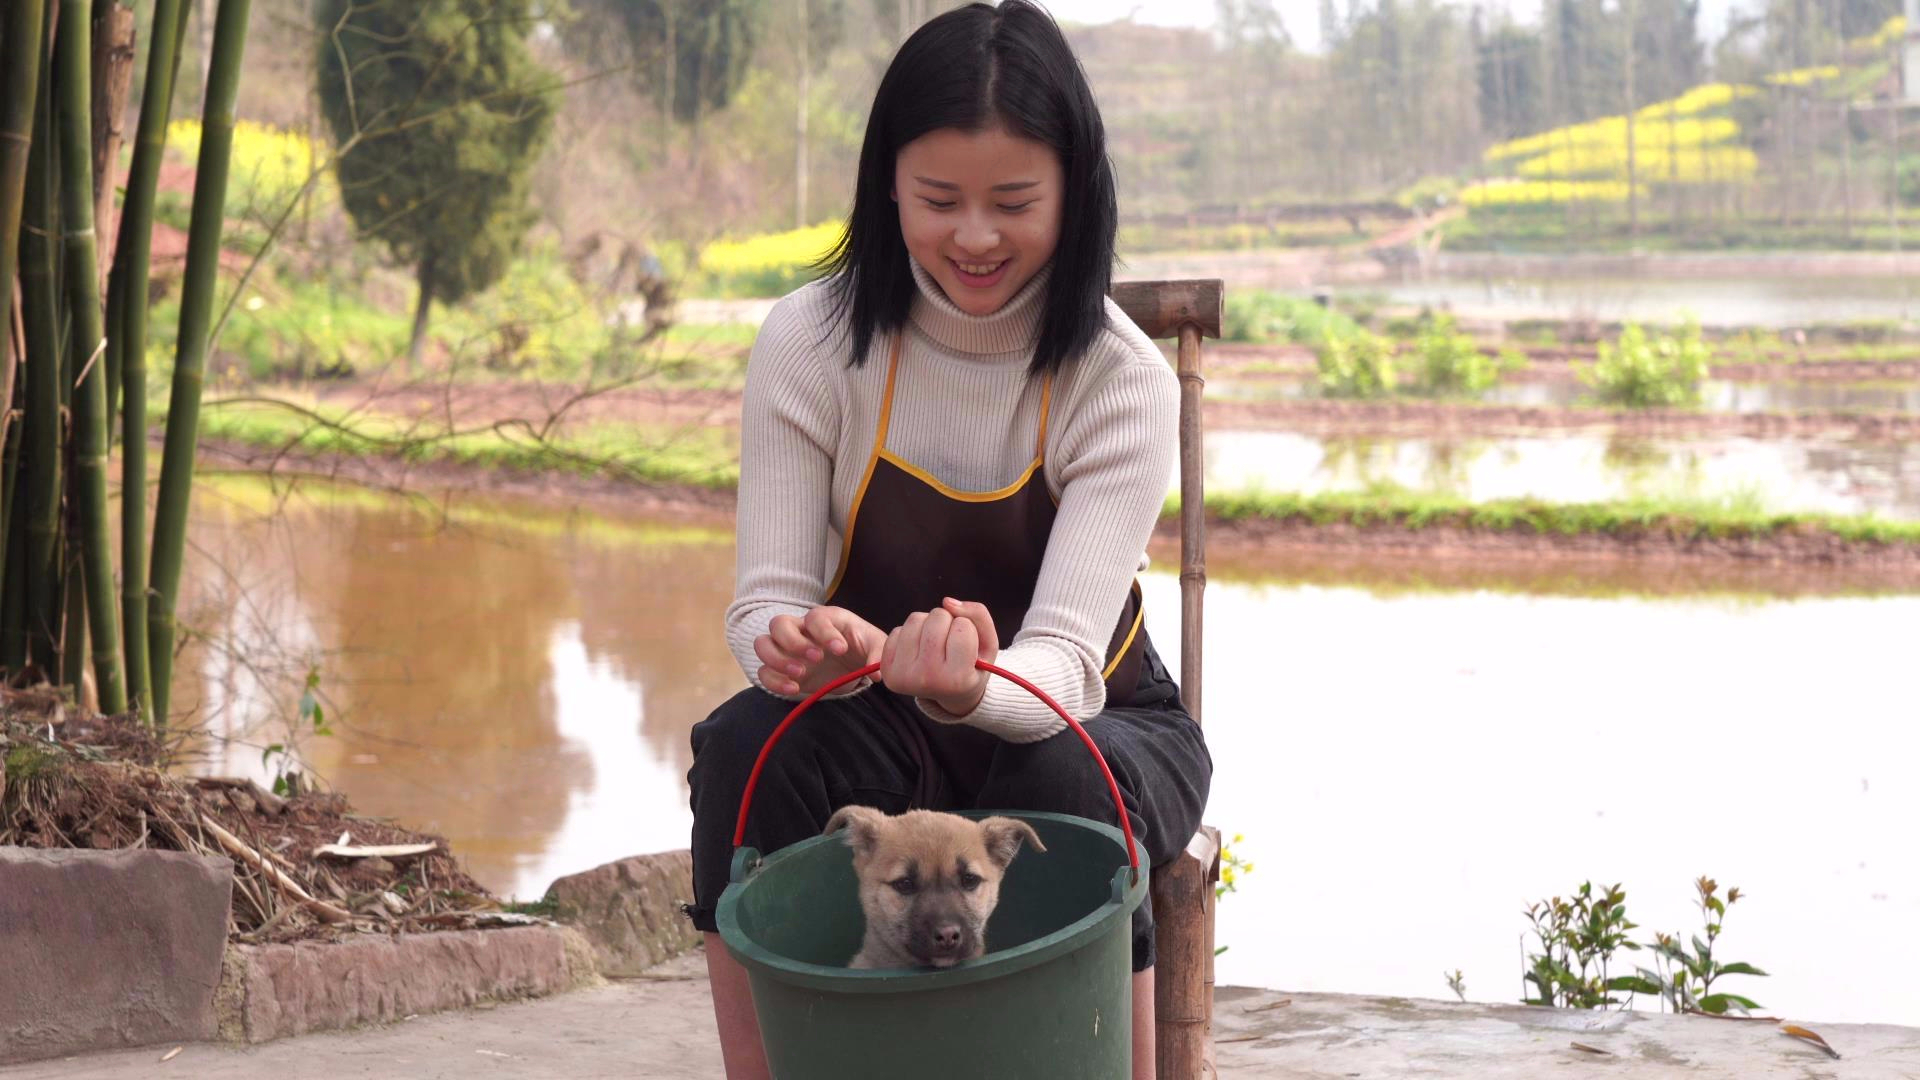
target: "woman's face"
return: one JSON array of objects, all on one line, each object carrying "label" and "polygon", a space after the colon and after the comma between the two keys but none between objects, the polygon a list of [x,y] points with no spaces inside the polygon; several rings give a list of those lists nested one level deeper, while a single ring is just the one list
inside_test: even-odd
[{"label": "woman's face", "polygon": [[931,131],[903,147],[897,155],[893,196],[898,205],[902,234],[909,253],[926,268],[954,304],[969,315],[988,315],[998,310],[1048,262],[1058,242],[1062,210],[1063,169],[1052,149],[1042,143],[1014,135],[995,125],[974,133],[950,128]]}]

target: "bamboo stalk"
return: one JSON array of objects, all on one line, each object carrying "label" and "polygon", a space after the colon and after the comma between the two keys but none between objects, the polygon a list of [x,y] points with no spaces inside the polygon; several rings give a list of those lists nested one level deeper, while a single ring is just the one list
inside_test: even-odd
[{"label": "bamboo stalk", "polygon": [[1181,687],[1183,703],[1197,724],[1202,720],[1201,710],[1203,597],[1206,578],[1204,544],[1204,456],[1201,401],[1204,379],[1200,369],[1200,328],[1190,323],[1180,326],[1177,367],[1181,390],[1179,433],[1180,438],[1182,645]]},{"label": "bamboo stalk", "polygon": [[75,491],[79,500],[80,538],[95,681],[102,711],[116,715],[126,710],[108,518],[105,370],[100,362],[105,346],[92,182],[90,0],[63,0],[62,23],[57,47],[61,121],[62,213],[74,356],[79,366],[73,397],[75,456]]},{"label": "bamboo stalk", "polygon": [[[125,134],[124,119],[135,59],[135,21],[133,9],[122,0],[93,0],[94,41],[91,100],[94,219],[100,236],[110,235],[113,219],[114,195],[119,156]],[[112,258],[111,250],[101,252],[101,290],[105,287],[105,270]]]},{"label": "bamboo stalk", "polygon": [[129,691],[144,719],[151,725],[155,718],[148,650],[148,604],[146,508],[147,440],[146,344],[152,225],[158,177],[175,88],[179,36],[186,6],[179,0],[158,0],[154,8],[143,94],[116,248],[109,326],[118,340],[121,402],[122,490],[121,534],[122,617]]},{"label": "bamboo stalk", "polygon": [[10,361],[13,353],[13,324],[12,305],[19,250],[22,207],[40,79],[41,49],[32,44],[42,41],[45,0],[9,0],[4,35],[9,47],[4,85],[0,85],[0,357]]},{"label": "bamboo stalk", "polygon": [[[122,0],[93,0],[94,41],[92,110],[93,126],[93,180],[96,230],[101,237],[112,235],[115,177],[125,132],[124,119],[136,52],[134,11]],[[119,374],[116,325],[110,314],[107,322],[110,345],[106,356],[108,436],[112,442],[112,418]],[[103,249],[99,260],[103,288],[112,295],[110,266],[117,255],[112,248]]]},{"label": "bamboo stalk", "polygon": [[[26,543],[15,542],[8,545],[4,567],[4,587],[0,589],[0,666],[10,673],[18,673],[27,664],[28,638],[26,630]],[[23,513],[17,505],[22,499],[17,489],[10,500],[16,504],[9,512],[9,523],[21,517]]]},{"label": "bamboo stalk", "polygon": [[84,584],[84,567],[79,559],[69,558],[62,579],[64,593],[61,631],[60,664],[54,681],[71,688],[76,702],[83,700],[84,681],[83,676],[89,656]]},{"label": "bamboo stalk", "polygon": [[151,571],[152,592],[148,616],[150,666],[156,726],[167,722],[177,593],[184,555],[198,417],[215,288],[229,168],[235,102],[251,0],[222,0],[216,20],[214,58],[206,91],[176,359],[156,510]]},{"label": "bamboo stalk", "polygon": [[[27,636],[26,658],[54,670],[58,643],[53,633],[60,614],[59,564],[61,473],[61,343],[58,289],[54,280],[53,203],[50,68],[43,65],[23,207],[19,277],[21,281],[26,364],[22,454],[25,473],[25,544],[21,616]],[[42,37],[53,36],[54,28],[45,26]]]}]

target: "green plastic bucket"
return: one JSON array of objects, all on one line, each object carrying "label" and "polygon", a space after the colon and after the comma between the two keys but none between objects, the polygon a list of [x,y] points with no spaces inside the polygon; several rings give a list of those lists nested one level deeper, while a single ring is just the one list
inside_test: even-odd
[{"label": "green plastic bucket", "polygon": [[[809,838],[763,858],[755,849],[737,846],[729,883],[717,907],[722,943],[747,971],[767,1058],[775,1080],[849,1080],[876,1077],[1112,1080],[1129,1074],[1131,1058],[1131,915],[1148,893],[1148,873],[1138,849],[1119,828],[1077,817],[1050,813],[982,810],[965,816],[1011,815],[1034,827],[1047,851],[1024,853],[1010,865],[987,930],[988,954],[945,969],[854,970],[845,966],[861,945],[864,927],[850,850],[840,835]],[[769,740],[762,761],[789,724],[835,685],[830,685],[797,707]],[[1055,706],[1095,755],[1099,754],[1078,724]],[[742,835],[753,788],[750,781],[736,837]]]}]

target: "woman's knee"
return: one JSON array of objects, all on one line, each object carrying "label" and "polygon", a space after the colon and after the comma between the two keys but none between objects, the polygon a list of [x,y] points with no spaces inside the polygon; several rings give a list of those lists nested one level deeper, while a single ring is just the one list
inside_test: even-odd
[{"label": "woman's knee", "polygon": [[736,766],[743,758],[748,769],[790,705],[757,688],[749,687],[730,698],[691,729],[690,738],[696,772],[717,767]]},{"label": "woman's knee", "polygon": [[1007,809],[1065,813],[1111,821],[1116,813],[1104,776],[1086,747],[1073,732],[1064,731],[1046,739],[1027,744],[1004,744],[996,749],[989,774],[978,795],[978,805],[986,809]]}]

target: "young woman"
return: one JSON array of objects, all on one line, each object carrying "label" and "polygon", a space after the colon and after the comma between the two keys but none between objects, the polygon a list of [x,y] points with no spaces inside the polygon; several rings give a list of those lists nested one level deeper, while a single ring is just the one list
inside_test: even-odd
[{"label": "young woman", "polygon": [[[1147,855],[1157,864],[1175,857],[1200,824],[1212,761],[1143,627],[1135,576],[1169,484],[1176,451],[1177,382],[1157,349],[1109,300],[1118,210],[1102,121],[1082,71],[1052,18],[1025,0],[972,5],[932,19],[903,45],[882,80],[868,121],[848,231],[821,279],[780,301],[761,330],[750,357],[743,414],[736,595],[724,619],[728,641],[752,684],[692,730],[694,924],[703,931],[728,1077],[766,1074],[746,980],[715,935],[714,908],[728,878],[732,828],[747,774],[766,738],[797,698],[871,661],[882,671],[825,699],[782,742],[759,781],[747,842],[766,852],[816,834],[837,807],[1040,809],[1111,821],[1114,811],[1096,766],[1055,714],[1014,685],[974,669],[985,658],[1030,679],[1084,724],[1112,767]],[[1134,1073],[1153,1075],[1152,912],[1143,904],[1134,921]]]}]

